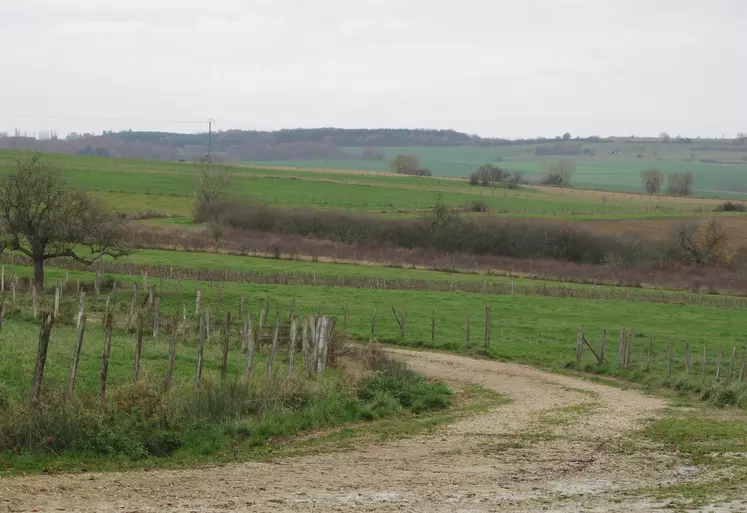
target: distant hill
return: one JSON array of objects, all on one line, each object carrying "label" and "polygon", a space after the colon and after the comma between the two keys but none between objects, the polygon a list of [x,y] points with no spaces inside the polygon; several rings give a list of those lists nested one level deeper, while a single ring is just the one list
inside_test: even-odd
[{"label": "distant hill", "polygon": [[[382,160],[386,155],[376,148],[417,147],[493,147],[527,145],[538,145],[536,155],[573,155],[581,152],[581,143],[617,142],[658,142],[658,139],[599,137],[571,138],[569,134],[550,139],[544,138],[513,140],[481,137],[453,130],[409,129],[380,129],[300,128],[275,131],[252,131],[230,130],[213,133],[211,142],[213,155],[225,161],[291,161],[320,160],[329,161]],[[115,132],[107,131],[100,135],[88,134],[71,134],[65,138],[49,137],[42,139],[19,136],[0,136],[0,149],[25,150],[53,153],[160,160],[198,160],[207,154],[207,133],[191,134],[160,132],[127,131]],[[691,142],[691,139],[672,140],[671,142]]]}]

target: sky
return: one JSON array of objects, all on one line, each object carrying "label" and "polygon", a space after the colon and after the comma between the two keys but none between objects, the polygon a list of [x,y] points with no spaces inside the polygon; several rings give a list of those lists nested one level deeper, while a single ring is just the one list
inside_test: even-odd
[{"label": "sky", "polygon": [[60,133],[127,129],[202,132],[207,118],[215,118],[215,130],[314,127],[375,128],[449,128],[483,136],[512,138],[561,135],[656,135],[663,131],[684,136],[730,137],[747,130],[747,0],[245,0],[0,0],[0,131],[53,129]]}]

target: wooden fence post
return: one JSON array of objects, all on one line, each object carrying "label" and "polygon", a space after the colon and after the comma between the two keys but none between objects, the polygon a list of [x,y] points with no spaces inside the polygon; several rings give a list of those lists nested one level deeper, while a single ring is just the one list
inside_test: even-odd
[{"label": "wooden fence post", "polygon": [[53,314],[47,313],[43,318],[40,330],[39,342],[37,356],[30,394],[30,400],[32,403],[38,401],[42,388],[44,371],[50,337],[54,319]]},{"label": "wooden fence post", "polygon": [[348,310],[349,306],[348,303],[345,303],[344,308],[344,319],[343,330],[346,331],[347,331],[348,319]]},{"label": "wooden fence post", "polygon": [[490,305],[486,305],[485,308],[485,347],[488,348],[491,342],[491,317],[492,313]]},{"label": "wooden fence post", "polygon": [[58,284],[55,288],[54,316],[59,316],[60,310],[61,292],[61,288]]},{"label": "wooden fence post", "polygon": [[38,317],[37,294],[37,287],[32,285],[32,310],[33,316],[36,320]]},{"label": "wooden fence post", "polygon": [[297,316],[294,311],[291,319],[290,332],[289,364],[288,376],[291,377],[293,376],[296,354],[297,325]]},{"label": "wooden fence post", "polygon": [[745,357],[745,350],[746,352],[745,346],[742,346],[741,351],[741,359],[739,375],[739,381],[740,383],[744,382],[745,378],[745,364],[746,366]]},{"label": "wooden fence post", "polygon": [[577,336],[576,357],[576,362],[582,362],[583,344],[583,328],[579,328],[577,332]]},{"label": "wooden fence post", "polygon": [[262,339],[263,339],[265,323],[267,312],[265,309],[262,309],[260,313],[258,321],[257,344],[258,347],[261,347]]},{"label": "wooden fence post", "polygon": [[302,350],[305,366],[305,372],[307,379],[311,374],[311,355],[309,346],[308,333],[308,327],[309,321],[307,317],[302,320]]},{"label": "wooden fence post", "polygon": [[154,310],[153,331],[153,339],[157,339],[159,335],[160,321],[160,297],[156,297],[154,300],[154,307],[153,312]]},{"label": "wooden fence post", "polygon": [[280,320],[279,311],[276,311],[275,324],[273,333],[272,344],[267,366],[267,378],[272,377],[272,369],[273,361],[275,357],[277,349],[279,334],[280,324]]},{"label": "wooden fence post", "polygon": [[467,311],[466,318],[466,335],[465,340],[466,338],[466,343],[469,343],[470,341],[471,330],[470,313],[471,312]]},{"label": "wooden fence post", "polygon": [[80,321],[77,330],[76,343],[74,351],[72,363],[67,386],[67,393],[66,397],[69,401],[73,398],[75,390],[75,385],[82,346],[84,338],[86,323],[86,318],[84,314]]},{"label": "wooden fence post", "polygon": [[723,359],[723,346],[720,346],[719,351],[717,362],[716,370],[716,374],[715,378],[717,382],[720,380],[721,368],[721,363]]},{"label": "wooden fence post", "polygon": [[128,331],[132,327],[132,322],[136,320],[134,317],[136,312],[137,304],[137,287],[138,287],[137,283],[133,283],[133,294],[131,302],[131,305],[128,317],[127,326]]},{"label": "wooden fence post", "polygon": [[108,369],[110,354],[112,333],[113,329],[113,314],[108,311],[105,315],[105,324],[106,328],[105,341],[102,357],[102,366],[100,376],[100,383],[99,400],[103,402],[105,400],[106,394],[108,374]]},{"label": "wooden fence post", "polygon": [[707,375],[708,355],[707,347],[707,343],[704,343],[703,350],[702,371],[702,378],[705,379]]},{"label": "wooden fence post", "polygon": [[392,306],[392,312],[395,319],[398,325],[400,332],[400,337],[404,339],[405,337],[404,313],[402,319],[399,317],[396,309],[395,306]]},{"label": "wooden fence post", "polygon": [[199,316],[199,327],[197,349],[197,354],[196,371],[194,385],[194,390],[200,390],[202,369],[203,365],[203,356],[205,340],[205,327],[204,316]]},{"label": "wooden fence post", "polygon": [[251,374],[253,369],[254,347],[254,316],[251,311],[248,315],[247,324],[248,322],[247,331],[247,340],[246,344],[247,360],[244,373],[245,378],[248,378]]},{"label": "wooden fence post", "polygon": [[77,318],[76,327],[77,328],[79,328],[83,318],[85,309],[85,292],[81,290],[79,297],[79,310]]},{"label": "wooden fence post", "polygon": [[648,349],[647,356],[647,361],[646,370],[648,373],[651,369],[653,352],[653,336],[650,336]]},{"label": "wooden fence post", "polygon": [[12,300],[14,307],[16,304],[16,287],[15,283],[11,283]]},{"label": "wooden fence post", "polygon": [[605,354],[606,350],[607,336],[607,330],[606,327],[603,331],[602,340],[600,346],[600,352],[599,356],[601,363],[605,362],[606,355]]},{"label": "wooden fence post", "polygon": [[[371,340],[375,340],[375,325],[377,310],[375,306],[373,313],[371,324]],[[313,339],[313,335],[312,335],[312,341]]]},{"label": "wooden fence post", "polygon": [[0,331],[1,333],[4,322],[4,319],[6,306],[4,301],[0,301]]},{"label": "wooden fence post", "polygon": [[222,358],[220,370],[220,374],[221,384],[225,383],[227,376],[228,353],[229,349],[230,335],[230,329],[231,317],[230,312],[226,312],[225,329],[223,334],[222,353]]},{"label": "wooden fence post", "polygon": [[730,362],[728,374],[727,379],[727,385],[730,384],[732,379],[736,360],[737,348],[736,346],[733,346],[732,354]]},{"label": "wooden fence post", "polygon": [[311,365],[311,371],[316,371],[317,366],[318,354],[317,347],[318,349],[317,324],[317,319],[313,316],[309,318],[310,340],[310,344],[309,348]]},{"label": "wooden fence post", "polygon": [[201,296],[201,291],[198,286],[196,291],[195,308],[195,316],[198,317],[200,316]]},{"label": "wooden fence post", "polygon": [[668,345],[668,374],[670,377],[672,373],[673,359],[673,343],[671,339],[670,338]]},{"label": "wooden fence post", "polygon": [[625,343],[626,345],[625,338],[625,328],[620,329],[620,337],[618,345],[618,368],[624,368],[624,363]]},{"label": "wooden fence post", "polygon": [[434,308],[432,312],[431,327],[431,339],[432,343],[435,343],[436,333],[436,312]]},{"label": "wooden fence post", "polygon": [[140,366],[140,362],[142,349],[144,321],[142,314],[139,314],[137,319],[136,342],[135,355],[133,365],[133,381],[136,382],[139,380]]},{"label": "wooden fence post", "polygon": [[154,307],[155,295],[155,288],[156,287],[152,286],[149,288],[148,295],[148,308],[152,308]]}]

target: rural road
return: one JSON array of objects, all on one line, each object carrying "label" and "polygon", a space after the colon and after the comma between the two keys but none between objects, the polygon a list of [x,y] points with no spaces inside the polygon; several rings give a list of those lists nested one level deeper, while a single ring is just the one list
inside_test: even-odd
[{"label": "rural road", "polygon": [[370,511],[475,512],[502,511],[647,511],[667,504],[640,493],[642,488],[671,484],[694,478],[698,471],[689,468],[675,455],[654,446],[634,451],[624,451],[626,438],[665,405],[660,399],[512,364],[477,360],[445,354],[391,350],[418,371],[457,384],[476,384],[509,396],[513,401],[487,412],[468,416],[433,432],[397,441],[365,445],[351,451],[289,458],[269,463],[248,463],[188,470],[41,476],[0,479],[0,512],[158,512],[175,513],[229,511],[284,512]]}]

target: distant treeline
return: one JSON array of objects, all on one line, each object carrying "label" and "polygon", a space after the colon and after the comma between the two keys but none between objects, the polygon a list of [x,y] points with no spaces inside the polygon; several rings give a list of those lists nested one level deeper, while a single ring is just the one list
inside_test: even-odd
[{"label": "distant treeline", "polygon": [[[536,155],[581,154],[581,143],[648,141],[648,139],[635,138],[571,137],[569,133],[553,138],[507,139],[482,137],[452,130],[412,129],[354,129],[324,128],[306,129],[300,128],[274,131],[254,131],[232,130],[213,132],[211,139],[211,149],[214,157],[227,161],[328,160],[383,160],[387,157],[373,149],[383,147],[452,147],[459,146],[492,147],[539,144]],[[18,132],[13,136],[0,133],[0,149],[26,150],[50,153],[75,154],[92,156],[194,161],[205,157],[208,150],[208,133],[187,134],[164,132],[129,131],[106,131],[101,134],[70,134],[64,138],[58,138],[54,132],[46,131],[38,138],[25,136]],[[661,138],[650,141],[665,141]]]}]

